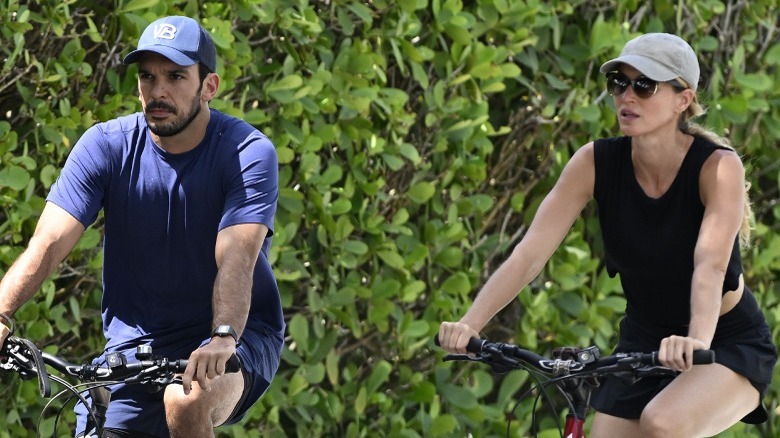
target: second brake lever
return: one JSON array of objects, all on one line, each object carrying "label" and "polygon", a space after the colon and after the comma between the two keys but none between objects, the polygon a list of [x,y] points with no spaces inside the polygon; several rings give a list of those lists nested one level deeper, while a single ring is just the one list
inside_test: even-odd
[{"label": "second brake lever", "polygon": [[448,354],[443,357],[442,361],[458,361],[479,362],[489,365],[495,374],[504,374],[521,367],[518,361],[500,354],[500,360],[496,360],[492,355],[485,355],[477,356],[462,354]]}]

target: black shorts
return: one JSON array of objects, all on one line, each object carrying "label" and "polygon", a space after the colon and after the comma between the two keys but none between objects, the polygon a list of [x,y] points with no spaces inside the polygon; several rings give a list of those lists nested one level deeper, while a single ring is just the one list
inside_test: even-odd
[{"label": "black shorts", "polygon": [[[735,308],[721,317],[711,347],[715,352],[716,362],[747,378],[763,398],[769,386],[777,358],[777,354],[770,331],[752,293],[746,289],[742,298]],[[672,381],[674,377],[650,377],[631,383],[614,376],[608,376],[601,379],[601,384],[594,393],[590,405],[599,412],[626,419],[639,419],[645,406]],[[660,339],[654,338],[648,342],[648,337],[636,336],[643,331],[625,317],[621,324],[621,339],[614,352],[649,352],[657,350],[660,345]],[[758,407],[741,420],[746,423],[757,424],[765,422],[768,417],[762,402]]]}]

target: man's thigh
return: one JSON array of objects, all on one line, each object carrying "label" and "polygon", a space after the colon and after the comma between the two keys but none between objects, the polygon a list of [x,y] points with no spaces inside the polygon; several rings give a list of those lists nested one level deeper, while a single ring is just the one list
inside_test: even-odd
[{"label": "man's thigh", "polygon": [[[215,426],[220,425],[229,419],[237,405],[241,401],[244,390],[244,378],[242,372],[224,374],[211,381],[211,391],[203,391],[196,382],[192,386],[191,393],[185,396],[182,385],[169,385],[165,391],[166,416],[171,419],[172,410],[182,413],[190,412],[194,415],[209,415],[211,423]],[[194,417],[189,417],[190,422]]]}]

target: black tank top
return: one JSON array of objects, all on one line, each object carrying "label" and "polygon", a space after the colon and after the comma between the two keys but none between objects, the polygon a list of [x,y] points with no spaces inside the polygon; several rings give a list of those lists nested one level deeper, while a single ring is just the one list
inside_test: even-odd
[{"label": "black tank top", "polygon": [[[652,198],[646,195],[636,179],[632,160],[630,136],[595,141],[595,178],[594,196],[597,203],[605,250],[606,267],[610,276],[619,275],[627,301],[626,317],[658,335],[674,333],[685,335],[690,319],[690,305],[694,252],[704,212],[699,189],[699,176],[703,163],[717,149],[731,150],[711,143],[700,137],[696,137],[685,157],[674,181],[667,191],[659,198]],[[723,287],[724,292],[737,289],[742,269],[738,238],[735,239]]]}]

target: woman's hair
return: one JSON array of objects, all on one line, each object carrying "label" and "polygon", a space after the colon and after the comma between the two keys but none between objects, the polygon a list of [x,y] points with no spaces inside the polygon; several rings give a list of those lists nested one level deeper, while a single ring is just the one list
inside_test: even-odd
[{"label": "woman's hair", "polygon": [[[705,111],[694,92],[694,98],[692,102],[688,107],[681,115],[678,121],[678,126],[681,131],[689,135],[702,137],[710,142],[730,149],[735,150],[729,140],[702,126],[692,121],[696,117],[703,115]],[[746,181],[745,186],[745,198],[743,219],[739,235],[740,245],[744,248],[750,246],[751,233],[754,222],[754,216],[749,195],[750,183]]]}]

